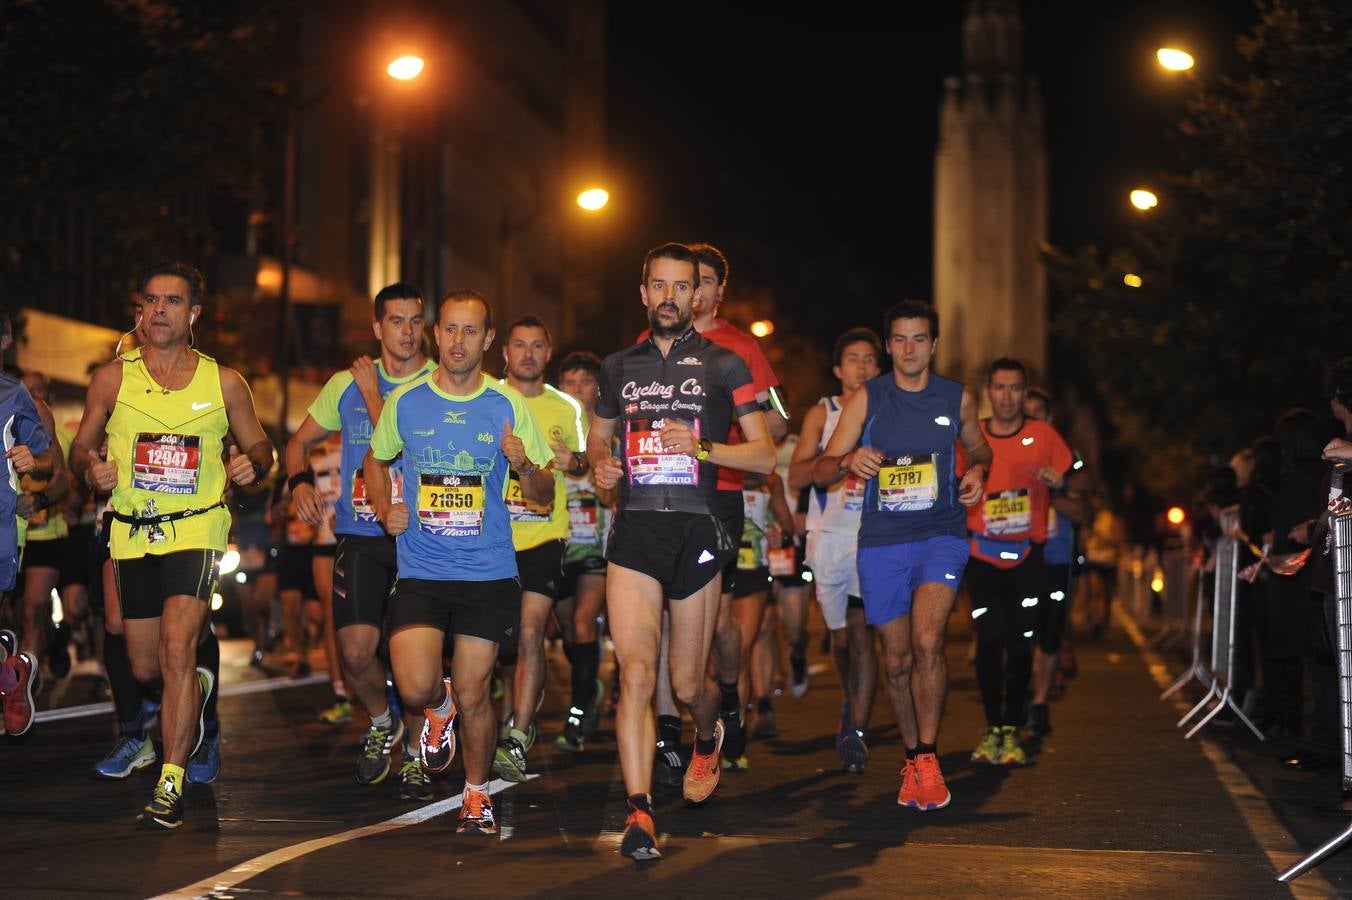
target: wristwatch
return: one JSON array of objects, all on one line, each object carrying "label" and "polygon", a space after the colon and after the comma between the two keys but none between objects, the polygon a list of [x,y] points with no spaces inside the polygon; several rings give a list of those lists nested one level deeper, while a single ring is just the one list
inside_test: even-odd
[{"label": "wristwatch", "polygon": [[698,451],[696,454],[696,459],[702,462],[707,460],[711,453],[713,448],[713,442],[706,438],[700,438],[698,442]]},{"label": "wristwatch", "polygon": [[518,475],[522,477],[529,477],[534,475],[539,470],[539,466],[527,459],[526,464],[518,470]]}]

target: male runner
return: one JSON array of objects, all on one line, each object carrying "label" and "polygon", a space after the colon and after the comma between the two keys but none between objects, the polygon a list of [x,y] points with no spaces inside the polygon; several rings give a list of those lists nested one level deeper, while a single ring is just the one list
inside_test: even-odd
[{"label": "male runner", "polygon": [[[695,750],[684,777],[684,797],[691,802],[707,801],[718,783],[724,727],[718,716],[719,699],[706,674],[723,566],[736,557],[737,535],[728,533],[713,507],[717,465],[769,474],[775,463],[774,449],[747,365],[737,355],[714,344],[692,328],[692,308],[699,289],[699,260],[689,247],[668,242],[647,252],[639,292],[653,330],[650,338],[606,358],[587,448],[596,485],[605,490],[621,485],[621,496],[608,550],[607,607],[623,682],[615,724],[630,811],[620,852],[637,860],[658,858],[651,805],[654,729],[652,702],[656,687],[664,601],[668,600],[670,679],[677,699],[689,710],[696,724]],[[746,440],[739,444],[714,443],[709,436],[726,436],[735,418]],[[617,427],[623,430],[623,459],[611,455]]]},{"label": "male runner", "polygon": [[545,369],[552,356],[552,340],[546,325],[531,314],[510,325],[503,348],[507,384],[524,397],[526,406],[553,452],[554,491],[550,503],[531,504],[522,499],[519,479],[511,478],[507,500],[522,589],[521,618],[513,694],[513,713],[497,746],[493,773],[507,781],[520,782],[526,779],[526,754],[537,737],[534,716],[543,690],[546,666],[545,633],[554,603],[561,597],[563,556],[569,534],[569,516],[565,476],[580,477],[588,471],[581,406],[574,398],[544,381]]},{"label": "male runner", "polygon": [[972,761],[996,765],[1021,765],[1028,760],[1019,742],[1018,729],[1026,717],[1025,703],[1033,659],[1033,640],[1047,584],[1043,558],[1052,489],[1061,489],[1074,457],[1058,433],[1047,423],[1026,418],[1023,407],[1027,382],[1025,367],[1017,360],[999,357],[988,368],[987,393],[993,415],[979,424],[994,455],[981,504],[968,510],[972,560],[967,568],[974,626],[977,636],[976,672],[988,724],[981,741],[972,754]]},{"label": "male runner", "polygon": [[[570,539],[565,553],[563,597],[572,599],[570,615],[559,623],[565,635],[565,650],[571,666],[571,699],[568,716],[554,746],[570,752],[582,752],[585,742],[597,729],[604,684],[597,679],[601,658],[598,621],[605,603],[606,563],[604,554],[616,492],[597,489],[589,471],[583,475],[566,479]],[[560,363],[560,387],[582,406],[588,424],[598,401],[602,360],[590,352],[573,352]]]},{"label": "male runner", "polygon": [[[807,562],[813,572],[817,598],[831,636],[832,656],[843,692],[842,714],[835,744],[846,772],[863,773],[868,754],[865,736],[876,690],[877,670],[873,632],[866,623],[855,557],[866,483],[853,473],[827,487],[813,489],[807,519]],[[822,398],[806,413],[789,472],[789,485],[802,491],[812,485],[812,473],[816,460],[831,439],[845,406],[863,385],[878,375],[881,348],[874,330],[854,327],[837,338],[833,354],[833,372],[841,385],[839,394]]]},{"label": "male runner", "polygon": [[[391,394],[371,440],[364,468],[369,501],[384,528],[398,539],[398,574],[389,613],[391,663],[405,709],[424,709],[421,749],[422,764],[433,773],[447,770],[455,751],[454,725],[459,714],[466,780],[458,833],[496,834],[498,830],[487,788],[498,728],[489,692],[499,645],[515,639],[521,608],[521,591],[507,503],[510,468],[518,477],[524,500],[541,505],[553,500],[554,476],[545,467],[553,457],[520,395],[481,371],[482,357],[494,338],[489,303],[475,291],[458,291],[443,299],[434,333],[439,355],[438,369]],[[453,636],[452,675],[443,679],[443,648],[448,630]],[[391,502],[391,468],[399,469],[402,502]]]},{"label": "male runner", "polygon": [[[6,478],[0,480],[0,596],[14,588],[19,570],[21,553],[19,538],[22,522],[18,516],[20,475],[47,478],[53,474],[55,454],[51,451],[55,423],[45,424],[28,390],[16,379],[0,372],[0,436],[8,449],[4,452]],[[0,719],[7,734],[21,735],[31,728],[38,660],[29,650],[20,650],[12,632],[6,631],[7,640],[0,643],[0,705],[4,706]],[[12,327],[7,313],[0,307],[0,355],[12,344]]]},{"label": "male runner", "polygon": [[435,370],[435,364],[423,355],[424,301],[416,286],[397,282],[381,289],[373,300],[373,334],[381,346],[378,359],[360,355],[350,369],[333,374],[309,409],[308,415],[287,446],[285,460],[298,515],[317,526],[325,513],[309,463],[311,449],[338,431],[342,434],[341,494],[336,507],[334,529],[339,539],[333,562],[333,618],[345,674],[344,682],[371,720],[358,755],[356,782],[365,786],[382,782],[390,770],[392,749],[402,744],[400,791],[402,799],[427,799],[432,792],[418,760],[417,739],[423,721],[417,707],[406,707],[401,721],[387,701],[385,665],[378,656],[389,596],[397,575],[395,542],[378,522],[364,482],[363,461],[389,393]]},{"label": "male runner", "polygon": [[[274,450],[257,418],[249,388],[242,377],[192,348],[192,329],[202,310],[205,283],[196,268],[177,262],[156,264],[142,277],[137,305],[138,325],[147,343],[95,371],[83,415],[69,458],[75,475],[97,490],[112,492],[111,556],[114,560],[128,652],[136,678],[145,684],[163,679],[161,719],[166,757],[151,800],[138,818],[145,827],[172,829],[181,825],[185,768],[193,757],[187,781],[210,782],[219,772],[219,728],[215,713],[220,651],[210,621],[210,603],[229,536],[231,516],[222,499],[229,480],[244,486],[262,478],[273,467]],[[96,453],[107,436],[108,462]]]},{"label": "male runner", "polygon": [[[767,426],[773,440],[780,440],[788,433],[787,415],[777,378],[756,341],[716,315],[725,295],[729,270],[726,258],[718,248],[705,242],[689,245],[699,260],[699,294],[693,308],[693,326],[704,338],[739,355],[752,375],[757,402],[766,414]],[[724,763],[730,768],[746,769],[746,735],[740,681],[745,668],[740,657],[742,644],[754,640],[755,635],[745,636],[732,614],[737,565],[735,557],[727,563],[722,574],[719,609],[715,633],[714,656],[720,693],[720,713],[725,729]],[[680,747],[681,721],[666,674],[671,670],[665,658],[668,644],[664,641],[656,694],[658,733],[655,762],[657,783],[673,787],[683,782],[684,770]],[[719,466],[713,512],[721,518],[727,533],[736,540],[743,531],[742,472]],[[741,435],[735,422],[726,437],[729,444],[739,443]],[[639,340],[648,338],[646,331]]]},{"label": "male runner", "polygon": [[[822,457],[813,465],[813,483],[826,488],[852,473],[866,482],[858,538],[857,565],[866,621],[875,627],[882,643],[886,689],[907,751],[897,803],[924,811],[942,808],[952,800],[939,766],[936,743],[947,687],[944,630],[968,556],[963,508],[977,502],[990,454],[977,420],[975,401],[963,385],[930,373],[930,365],[937,347],[940,321],[933,307],[920,301],[903,301],[890,308],[883,321],[894,371],[866,382],[846,403]],[[960,441],[973,464],[959,482],[955,469],[955,441]]]},{"label": "male runner", "polygon": [[[1038,606],[1030,707],[1024,732],[1037,739],[1052,733],[1048,702],[1070,612],[1077,522],[1083,522],[1088,512],[1087,495],[1074,488],[1085,486],[1076,484],[1077,476],[1083,476],[1084,462],[1076,455],[1064,490],[1053,492],[1047,523],[1047,537],[1043,553],[1045,585]],[[1050,394],[1042,388],[1031,387],[1026,390],[1023,406],[1027,418],[1053,425]]]}]

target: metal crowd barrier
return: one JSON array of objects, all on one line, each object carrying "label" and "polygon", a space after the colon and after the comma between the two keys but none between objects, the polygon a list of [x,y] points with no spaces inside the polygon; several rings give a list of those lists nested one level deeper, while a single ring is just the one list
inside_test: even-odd
[{"label": "metal crowd barrier", "polygon": [[1189,589],[1192,573],[1191,556],[1188,547],[1167,548],[1159,564],[1164,581],[1164,590],[1161,596],[1161,629],[1151,642],[1151,646],[1159,650],[1168,650],[1188,643],[1190,635],[1189,618]]},{"label": "metal crowd barrier", "polygon": [[[1344,791],[1352,790],[1352,511],[1336,510],[1330,521],[1331,547],[1335,571],[1336,619],[1336,649],[1341,717],[1342,755],[1342,785]],[[1278,880],[1284,882],[1291,880],[1319,864],[1352,840],[1352,824],[1320,846],[1290,868],[1280,874]],[[1334,471],[1330,501],[1331,509],[1342,496],[1343,467],[1338,465]]]},{"label": "metal crowd barrier", "polygon": [[1214,689],[1214,680],[1203,659],[1204,647],[1205,583],[1204,573],[1200,569],[1197,575],[1197,588],[1192,627],[1192,646],[1191,665],[1161,695],[1160,700],[1167,699],[1195,679],[1210,690]]},{"label": "metal crowd barrier", "polygon": [[1216,552],[1215,585],[1212,621],[1212,652],[1210,668],[1211,682],[1206,695],[1179,722],[1177,727],[1182,727],[1214,700],[1214,705],[1184,736],[1189,739],[1227,707],[1262,741],[1266,737],[1243,712],[1232,694],[1234,659],[1234,617],[1237,594],[1239,541],[1230,535],[1235,531],[1237,512],[1226,512],[1221,517],[1222,537],[1218,540]]}]

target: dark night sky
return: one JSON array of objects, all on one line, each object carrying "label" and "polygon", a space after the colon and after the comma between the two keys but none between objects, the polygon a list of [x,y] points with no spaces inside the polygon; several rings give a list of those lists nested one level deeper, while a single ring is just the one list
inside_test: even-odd
[{"label": "dark night sky", "polygon": [[[772,290],[781,316],[786,305],[828,345],[838,331],[855,322],[875,323],[886,305],[904,296],[929,297],[931,280],[932,159],[943,76],[961,71],[961,25],[965,3],[903,4],[880,19],[877,6],[844,4],[786,18],[783,6],[692,2],[678,7],[617,1],[609,6],[608,157],[614,181],[614,223],[607,256],[607,289],[612,297],[633,298],[643,249],[668,238],[713,241],[728,252],[734,277],[729,292],[756,287]],[[1110,242],[1131,224],[1125,195],[1132,185],[1172,165],[1165,130],[1183,111],[1189,81],[1159,71],[1153,50],[1169,42],[1192,50],[1202,79],[1235,67],[1234,40],[1256,17],[1248,0],[1153,1],[1106,5],[1048,0],[1023,4],[1027,71],[1041,78],[1048,125],[1051,240],[1063,246]]]}]

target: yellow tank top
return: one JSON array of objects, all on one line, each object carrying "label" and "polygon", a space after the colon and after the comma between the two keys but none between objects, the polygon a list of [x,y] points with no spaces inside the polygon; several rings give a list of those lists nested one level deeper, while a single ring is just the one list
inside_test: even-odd
[{"label": "yellow tank top", "polygon": [[151,378],[137,349],[123,356],[122,384],[107,426],[109,459],[118,466],[118,483],[111,496],[111,508],[124,515],[147,516],[211,507],[210,511],[154,526],[135,526],[114,519],[111,528],[111,555],[116,560],[195,549],[212,549],[224,552],[227,546],[232,516],[220,503],[227,486],[227,475],[223,459],[225,437],[229,429],[217,362],[200,352],[192,380],[183,390],[166,390]]},{"label": "yellow tank top", "polygon": [[[34,517],[27,520],[26,537],[28,541],[44,541],[55,540],[67,537],[69,533],[68,524],[60,509],[66,505],[67,497],[54,506],[39,511]],[[56,428],[59,451],[64,459],[68,457],[74,435],[72,431],[61,424],[57,424]],[[45,487],[48,482],[24,477],[24,491],[37,491]]]}]

